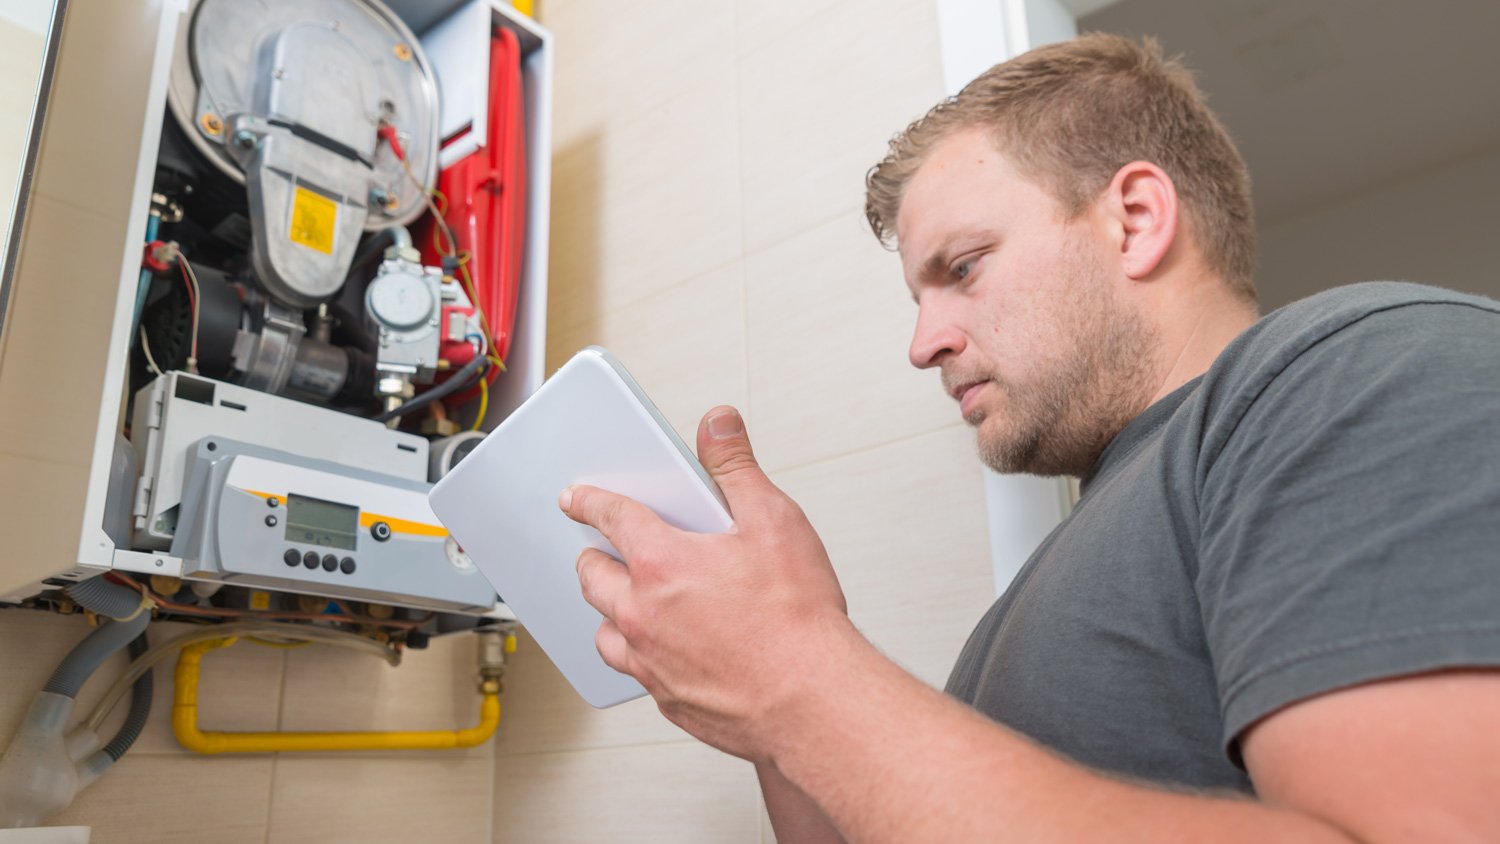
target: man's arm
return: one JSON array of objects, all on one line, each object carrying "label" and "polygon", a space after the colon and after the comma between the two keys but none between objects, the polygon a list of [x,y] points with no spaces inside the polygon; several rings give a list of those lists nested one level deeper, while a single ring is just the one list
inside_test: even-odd
[{"label": "man's arm", "polygon": [[606,663],[639,679],[672,721],[711,745],[777,771],[820,808],[849,842],[1014,840],[1119,842],[1177,840],[1312,842],[1497,841],[1500,833],[1500,673],[1478,671],[1381,682],[1309,698],[1264,717],[1244,732],[1244,754],[1265,802],[1170,792],[1105,776],[1058,756],[927,686],[889,661],[853,628],[825,550],[800,510],[761,473],[736,414],[716,409],[700,425],[698,453],[729,501],[736,527],[727,535],[709,536],[676,531],[639,503],[588,486],[565,491],[560,504],[568,516],[599,529],[623,555],[629,567],[600,551],[586,550],[577,564],[584,597],[606,617],[595,640]]},{"label": "man's arm", "polygon": [[818,805],[792,784],[769,763],[757,763],[756,769],[765,804],[778,842],[785,844],[844,844],[844,840]]},{"label": "man's arm", "polygon": [[[982,841],[1157,842],[1161,841],[1278,842],[1479,842],[1500,839],[1500,672],[1468,671],[1381,682],[1314,698],[1274,714],[1250,730],[1245,745],[1250,771],[1263,801],[1171,792],[1110,777],[1079,766],[990,721],[901,671],[850,629],[845,639],[846,657],[787,716],[770,751],[779,769],[821,805],[849,841]],[[855,682],[864,692],[854,696],[839,692]]]}]

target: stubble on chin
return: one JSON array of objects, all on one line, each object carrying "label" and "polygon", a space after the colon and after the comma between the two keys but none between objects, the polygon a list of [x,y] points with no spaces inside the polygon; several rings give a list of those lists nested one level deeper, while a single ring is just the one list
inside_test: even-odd
[{"label": "stubble on chin", "polygon": [[1019,385],[993,380],[1000,406],[987,411],[977,408],[965,418],[975,429],[980,458],[992,469],[1003,474],[1029,474],[1047,477],[1087,475],[1111,440],[1146,406],[1157,336],[1143,316],[1119,304],[1095,267],[1080,259],[1073,286],[1075,310],[1057,327],[1074,354],[1056,359],[1030,383]]}]

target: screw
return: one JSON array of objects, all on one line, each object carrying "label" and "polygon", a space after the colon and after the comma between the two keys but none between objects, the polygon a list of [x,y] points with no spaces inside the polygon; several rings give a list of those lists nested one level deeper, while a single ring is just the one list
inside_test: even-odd
[{"label": "screw", "polygon": [[247,130],[240,130],[235,133],[233,140],[234,144],[239,148],[245,150],[253,149],[257,143],[257,139],[254,133]]},{"label": "screw", "polygon": [[369,195],[369,202],[373,205],[384,207],[389,206],[392,202],[393,198],[390,192],[382,188],[374,188]]},{"label": "screw", "polygon": [[215,114],[209,112],[203,114],[200,119],[200,125],[204,131],[213,136],[218,136],[223,130],[223,123],[220,117]]}]

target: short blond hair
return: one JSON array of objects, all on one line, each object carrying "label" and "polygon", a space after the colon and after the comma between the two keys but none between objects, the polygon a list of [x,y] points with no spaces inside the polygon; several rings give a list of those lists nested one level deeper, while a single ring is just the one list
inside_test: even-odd
[{"label": "short blond hair", "polygon": [[987,130],[996,147],[1053,196],[1071,218],[1084,212],[1125,164],[1142,159],[1158,166],[1173,179],[1186,220],[1205,263],[1237,293],[1254,302],[1255,228],[1248,171],[1226,130],[1210,110],[1190,71],[1177,58],[1165,59],[1153,38],[1139,42],[1112,34],[1095,33],[1033,50],[987,70],[955,96],[943,101],[891,140],[887,156],[867,174],[866,215],[877,239],[894,246],[896,219],[906,186],[934,147],[957,131],[977,127]]}]

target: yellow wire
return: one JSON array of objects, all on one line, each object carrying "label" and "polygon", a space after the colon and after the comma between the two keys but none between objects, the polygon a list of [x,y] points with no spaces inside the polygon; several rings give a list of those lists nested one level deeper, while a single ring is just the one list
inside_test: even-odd
[{"label": "yellow wire", "polygon": [[[459,275],[459,279],[477,314],[486,338],[493,338],[494,333],[490,330],[486,312],[481,306],[467,266],[471,256],[467,250],[461,251],[457,249],[456,237],[446,222],[445,215],[448,204],[446,196],[437,188],[426,188],[417,178],[406,160],[402,159],[401,163],[408,176],[424,195],[424,201],[433,217],[435,225],[431,237],[433,248],[439,255],[456,260]],[[502,372],[506,370],[502,361],[499,365]],[[442,238],[447,238],[447,247],[443,245]]]},{"label": "yellow wire", "polygon": [[488,380],[487,375],[479,378],[480,400],[477,416],[469,431],[478,431],[481,427],[487,412],[488,398]]},{"label": "yellow wire", "polygon": [[[495,335],[489,325],[486,312],[482,306],[467,268],[472,255],[466,250],[458,251],[456,237],[446,222],[445,215],[448,204],[446,196],[436,187],[428,188],[417,178],[408,161],[403,158],[401,162],[407,175],[423,194],[425,203],[435,222],[431,237],[433,249],[441,256],[452,259],[456,262],[459,280],[477,315],[487,344],[491,344]],[[478,414],[471,430],[479,430],[483,423],[488,407],[488,373],[480,378],[480,405]],[[486,358],[502,373],[507,371],[505,364],[497,355],[489,354]],[[442,238],[447,238],[447,247],[442,242]]]}]

